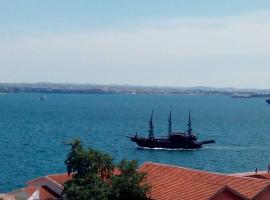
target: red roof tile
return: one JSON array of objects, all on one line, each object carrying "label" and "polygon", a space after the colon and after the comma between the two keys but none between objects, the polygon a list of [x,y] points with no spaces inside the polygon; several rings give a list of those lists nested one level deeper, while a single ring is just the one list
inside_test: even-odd
[{"label": "red roof tile", "polygon": [[147,180],[152,187],[151,197],[155,199],[165,200],[170,199],[192,200],[198,199],[202,200],[204,199],[208,199],[212,196],[219,190],[226,186],[231,188],[245,197],[251,199],[257,195],[260,192],[270,185],[270,181],[243,177],[236,177],[227,175],[212,173],[184,168],[154,163],[145,163],[138,169],[141,171],[147,172]]}]

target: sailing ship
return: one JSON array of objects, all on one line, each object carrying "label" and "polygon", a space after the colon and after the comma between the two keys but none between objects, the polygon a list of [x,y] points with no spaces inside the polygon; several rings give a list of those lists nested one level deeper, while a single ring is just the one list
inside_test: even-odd
[{"label": "sailing ship", "polygon": [[171,110],[170,110],[168,122],[168,135],[164,137],[155,137],[154,134],[153,113],[153,111],[152,110],[151,117],[149,123],[148,137],[144,137],[138,136],[137,131],[135,135],[136,136],[128,136],[132,142],[136,143],[139,147],[143,148],[158,149],[196,149],[201,148],[205,144],[215,143],[215,140],[213,140],[197,141],[197,137],[193,131],[192,128],[192,124],[190,110],[189,111],[189,116],[187,126],[187,131],[185,132],[173,132],[172,129],[172,114]]}]

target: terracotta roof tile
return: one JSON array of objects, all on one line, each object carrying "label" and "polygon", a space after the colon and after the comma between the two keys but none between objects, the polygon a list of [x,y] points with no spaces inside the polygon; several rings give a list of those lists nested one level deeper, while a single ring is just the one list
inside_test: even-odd
[{"label": "terracotta roof tile", "polygon": [[212,196],[219,190],[226,186],[231,188],[245,197],[251,199],[255,196],[265,188],[270,185],[270,181],[266,180],[261,180],[252,178],[240,177],[236,177],[232,176],[189,169],[185,168],[166,165],[154,163],[145,163],[138,169],[141,171],[147,172],[147,181],[151,184],[152,188],[152,198],[160,199],[164,200],[169,199],[179,199],[183,200],[194,199],[208,199]]}]

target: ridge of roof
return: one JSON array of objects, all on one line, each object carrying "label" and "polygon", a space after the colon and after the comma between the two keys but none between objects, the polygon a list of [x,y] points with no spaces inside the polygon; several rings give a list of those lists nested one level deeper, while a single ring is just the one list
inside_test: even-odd
[{"label": "ridge of roof", "polygon": [[45,177],[51,181],[52,181],[58,185],[62,187],[63,187],[64,182],[65,182],[72,177],[71,173],[69,176],[68,173],[63,173],[61,174],[53,174],[45,176]]},{"label": "ridge of roof", "polygon": [[185,167],[175,165],[171,165],[162,163],[151,162],[147,161],[149,162],[144,162],[139,168],[143,167],[143,166],[151,164],[149,165],[158,165],[168,167],[170,167],[182,169],[195,171],[199,172],[203,172],[211,174],[224,175],[226,174],[224,174],[213,172],[209,172],[197,169],[193,169]]}]

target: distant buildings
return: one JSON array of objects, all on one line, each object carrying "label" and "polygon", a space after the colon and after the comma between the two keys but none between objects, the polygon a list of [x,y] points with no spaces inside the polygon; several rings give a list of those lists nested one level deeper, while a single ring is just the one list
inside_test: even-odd
[{"label": "distant buildings", "polygon": [[[267,172],[247,173],[243,173],[227,175],[202,171],[180,167],[148,162],[140,166],[138,170],[147,173],[147,181],[151,187],[151,192],[148,196],[154,200],[270,200],[270,176]],[[27,187],[12,192],[5,196],[0,196],[0,199],[9,200],[54,200],[62,198],[63,184],[72,178],[65,173],[63,174],[50,175],[32,180],[27,183]]]}]

